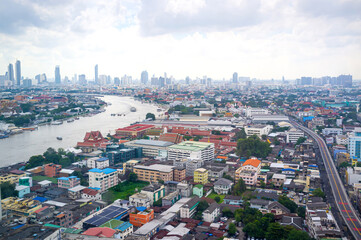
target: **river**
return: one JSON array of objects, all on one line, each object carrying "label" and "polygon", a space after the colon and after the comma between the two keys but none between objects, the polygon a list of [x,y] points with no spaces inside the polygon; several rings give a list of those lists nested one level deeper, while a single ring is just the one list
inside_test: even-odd
[{"label": "river", "polygon": [[[109,133],[114,134],[116,129],[127,126],[134,122],[144,120],[147,113],[149,112],[153,113],[158,117],[160,113],[157,112],[157,107],[153,105],[139,102],[129,97],[109,96],[105,96],[100,98],[110,104],[105,109],[106,111],[90,117],[80,117],[80,119],[70,123],[64,121],[63,125],[49,125],[39,126],[37,130],[33,131],[25,131],[24,133],[11,136],[5,139],[0,139],[0,167],[26,161],[32,156],[41,154],[45,152],[47,148],[51,147],[56,149],[63,148],[75,147],[78,142],[83,140],[86,132],[98,130],[105,136]],[[125,112],[127,116],[111,116],[111,113],[123,113]],[[130,107],[134,107],[138,110],[135,112],[130,112]],[[58,135],[62,137],[62,140],[57,140]]]}]

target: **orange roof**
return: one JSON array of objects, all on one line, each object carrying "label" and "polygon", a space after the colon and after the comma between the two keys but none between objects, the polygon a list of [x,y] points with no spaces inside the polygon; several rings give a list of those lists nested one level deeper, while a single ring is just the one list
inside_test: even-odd
[{"label": "orange roof", "polygon": [[246,160],[242,166],[251,165],[257,168],[261,162],[260,160],[256,159],[250,159]]}]

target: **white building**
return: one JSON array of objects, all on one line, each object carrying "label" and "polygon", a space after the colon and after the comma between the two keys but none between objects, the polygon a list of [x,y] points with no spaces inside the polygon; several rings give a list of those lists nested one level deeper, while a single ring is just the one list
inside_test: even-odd
[{"label": "white building", "polygon": [[269,114],[269,111],[267,109],[255,108],[247,108],[245,111],[246,118],[247,117],[251,117],[255,115],[265,115]]},{"label": "white building", "polygon": [[143,193],[135,193],[129,197],[129,202],[132,206],[139,207],[144,207],[148,208],[152,206],[152,202],[150,198],[149,198],[147,194]]},{"label": "white building", "polygon": [[346,175],[347,179],[347,184],[352,185],[355,183],[360,183],[361,181],[361,167],[357,167],[351,168],[353,167],[347,167],[347,173]]},{"label": "white building", "polygon": [[322,130],[322,134],[327,136],[328,135],[341,135],[343,132],[342,128],[325,128]]},{"label": "white building", "polygon": [[339,145],[347,145],[348,143],[348,137],[345,135],[336,135],[336,143]]},{"label": "white building", "polygon": [[220,213],[220,208],[219,204],[215,203],[212,203],[202,214],[203,221],[206,222],[212,223],[213,222],[219,217]]},{"label": "white building", "polygon": [[142,147],[142,152],[145,157],[167,157],[167,151],[168,147],[173,145],[173,143],[172,142],[162,141],[150,140],[143,139],[139,140],[136,140],[124,143],[125,146],[132,147]]},{"label": "white building", "polygon": [[244,128],[245,132],[247,135],[248,136],[256,135],[260,137],[263,135],[268,135],[271,131],[273,129],[272,125],[263,125],[257,124],[255,125],[247,126]]},{"label": "white building", "polygon": [[180,217],[183,218],[192,218],[194,215],[196,211],[198,205],[200,201],[200,198],[197,196],[196,196],[192,198],[186,203],[182,206],[180,208]]},{"label": "white building", "polygon": [[356,159],[361,160],[361,128],[355,128],[355,129],[351,134],[349,137],[348,145],[348,149],[350,154],[350,158],[352,159]]},{"label": "white building", "polygon": [[202,142],[192,141],[185,141],[178,144],[168,147],[168,160],[173,161],[185,159],[189,157],[192,157],[199,158],[204,161],[209,161],[214,159],[215,148],[213,143]]},{"label": "white building", "polygon": [[97,168],[96,168],[89,170],[88,174],[89,176],[89,187],[96,188],[97,188],[102,192],[118,184],[118,174],[117,170],[109,168],[106,168],[102,170]]},{"label": "white building", "polygon": [[304,137],[304,132],[296,129],[295,128],[291,128],[290,130],[286,132],[286,139],[287,143],[296,143],[297,141],[300,137]]},{"label": "white building", "polygon": [[109,167],[109,159],[105,157],[100,158],[98,157],[95,157],[87,159],[87,167],[91,169],[94,168],[103,169]]}]

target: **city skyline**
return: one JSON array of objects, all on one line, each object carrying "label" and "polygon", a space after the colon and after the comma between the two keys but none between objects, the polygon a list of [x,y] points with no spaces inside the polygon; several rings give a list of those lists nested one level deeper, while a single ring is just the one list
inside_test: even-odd
[{"label": "city skyline", "polygon": [[192,79],[206,75],[214,79],[231,78],[232,72],[238,72],[239,76],[248,76],[260,79],[280,79],[283,75],[287,79],[295,79],[301,76],[315,76],[351,74],[357,79],[361,79],[361,69],[359,65],[361,53],[360,28],[360,18],[361,4],[357,1],[333,1],[314,4],[310,1],[294,1],[290,3],[283,3],[275,1],[227,1],[220,3],[216,1],[112,1],[105,3],[94,1],[67,1],[61,4],[54,2],[25,1],[19,2],[5,0],[0,8],[0,29],[0,43],[3,47],[0,51],[0,73],[5,74],[7,64],[21,58],[23,76],[32,78],[40,72],[53,77],[54,65],[61,65],[63,76],[72,76],[76,73],[94,77],[94,64],[102,66],[101,72],[114,76],[132,75],[137,77],[145,68],[152,75],[160,76],[165,72],[180,80],[189,75]]}]

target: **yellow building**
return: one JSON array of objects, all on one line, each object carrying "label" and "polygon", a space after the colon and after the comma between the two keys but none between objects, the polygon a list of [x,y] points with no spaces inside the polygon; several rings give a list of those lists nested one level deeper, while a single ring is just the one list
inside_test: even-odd
[{"label": "yellow building", "polygon": [[26,177],[27,175],[26,173],[22,172],[18,171],[20,172],[8,173],[5,174],[0,176],[0,184],[6,182],[10,182],[12,184],[18,183],[20,178],[22,177]]},{"label": "yellow building", "polygon": [[194,182],[197,183],[204,184],[208,183],[208,170],[203,168],[199,168],[194,171]]},{"label": "yellow building", "polygon": [[31,216],[37,210],[41,208],[42,208],[41,202],[36,200],[28,199],[22,199],[14,197],[8,197],[8,198],[1,200],[2,208],[5,210],[9,211],[9,213],[18,216]]},{"label": "yellow building", "polygon": [[137,165],[133,167],[133,172],[138,175],[138,180],[142,181],[153,182],[161,180],[165,182],[168,181],[173,181],[173,166],[158,164],[152,164],[154,165],[147,166],[141,165]]}]

